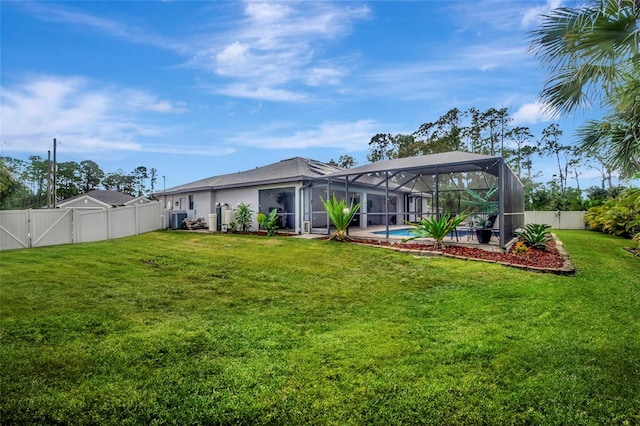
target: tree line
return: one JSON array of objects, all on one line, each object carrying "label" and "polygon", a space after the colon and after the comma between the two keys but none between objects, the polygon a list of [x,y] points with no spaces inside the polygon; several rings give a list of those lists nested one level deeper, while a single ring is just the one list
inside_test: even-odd
[{"label": "tree line", "polygon": [[[84,160],[79,163],[73,161],[57,163],[56,172],[56,188],[55,192],[57,200],[67,199],[97,189],[113,190],[134,196],[141,196],[154,192],[158,176],[156,169],[143,166],[136,167],[132,172],[126,174],[121,168],[114,172],[105,173],[96,162],[89,160]],[[53,162],[34,155],[25,160],[8,157],[0,157],[0,209],[21,209],[46,207],[53,202],[52,176]]]},{"label": "tree line", "polygon": [[[602,148],[576,146],[562,143],[561,139],[563,132],[557,123],[550,124],[536,137],[529,127],[510,125],[513,120],[507,108],[490,108],[484,111],[474,108],[463,110],[452,108],[436,120],[422,124],[411,134],[398,134],[382,133],[374,135],[369,142],[369,152],[365,158],[369,162],[454,151],[462,151],[486,155],[498,155],[504,158],[525,186],[526,209],[537,210],[581,210],[603,202],[621,190],[613,185],[613,178],[616,168],[609,160]],[[534,169],[535,157],[546,157],[552,160],[557,170],[548,182],[542,183],[536,181],[542,174]],[[601,186],[595,186],[583,191],[580,187],[581,170],[585,165],[599,172]],[[357,165],[356,159],[348,155],[343,155],[337,160],[330,160],[331,164],[349,168]],[[570,181],[575,182],[576,187],[569,186]]]}]

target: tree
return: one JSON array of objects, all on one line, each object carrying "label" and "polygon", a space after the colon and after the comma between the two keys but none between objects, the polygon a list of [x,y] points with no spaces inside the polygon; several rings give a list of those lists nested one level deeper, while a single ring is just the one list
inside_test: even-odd
[{"label": "tree", "polygon": [[462,140],[464,128],[461,124],[461,119],[463,115],[458,108],[453,108],[433,122],[423,123],[413,135],[416,140],[410,145],[412,149],[408,149],[399,157],[404,157],[437,153],[459,150],[463,148],[464,144]]},{"label": "tree", "polygon": [[48,161],[39,156],[31,155],[33,156],[29,156],[29,160],[24,169],[22,175],[23,182],[30,188],[32,197],[26,204],[30,207],[43,207],[46,203],[46,196],[48,173],[49,168]]},{"label": "tree", "polygon": [[155,168],[151,168],[149,172],[150,184],[150,191],[152,194],[155,190],[155,185],[157,181],[157,169]]},{"label": "tree", "polygon": [[384,134],[379,133],[372,137],[369,143],[370,153],[366,155],[369,162],[375,162],[389,159],[396,158],[396,141],[393,135],[389,134],[390,133]]},{"label": "tree", "polygon": [[[617,111],[604,117],[602,121],[591,120],[584,126],[578,129],[578,136],[582,143],[581,148],[582,152],[592,152],[596,150],[600,150],[605,163],[620,172],[622,178],[631,177],[640,171],[640,119],[632,114],[640,114],[640,107],[637,112],[632,112]],[[638,105],[640,104],[640,92]]]},{"label": "tree", "polygon": [[145,166],[139,166],[135,169],[134,169],[130,176],[131,176],[133,183],[133,187],[135,194],[131,194],[133,195],[142,196],[146,191],[146,186],[145,182],[149,177],[147,169]]},{"label": "tree", "polygon": [[346,155],[341,155],[338,160],[338,161],[331,159],[328,164],[348,169],[352,168],[357,165],[357,162],[355,158],[349,155],[344,154]]},{"label": "tree", "polygon": [[466,127],[463,132],[464,136],[468,140],[467,145],[467,151],[474,153],[481,153],[483,149],[482,130],[481,113],[477,108],[472,107],[466,112],[470,117],[470,126]]},{"label": "tree", "polygon": [[489,134],[484,145],[488,147],[488,152],[483,152],[491,155],[496,155],[496,146],[500,143],[502,152],[503,141],[505,130],[505,126],[510,120],[508,117],[508,113],[506,108],[497,109],[493,108],[490,108],[480,115],[480,122],[481,128],[489,129]]},{"label": "tree", "polygon": [[122,170],[123,169],[119,169],[115,172],[111,172],[106,175],[102,182],[103,187],[107,190],[111,190],[116,191],[123,192],[126,186],[126,178]]},{"label": "tree", "polygon": [[555,157],[558,166],[559,188],[563,197],[565,192],[567,176],[566,165],[567,161],[562,162],[561,156],[563,158],[571,147],[560,144],[560,137],[562,133],[557,124],[553,123],[543,129],[539,147],[539,152],[546,156]]},{"label": "tree", "polygon": [[591,162],[588,166],[589,168],[594,169],[600,174],[601,178],[601,188],[605,190],[605,183],[608,184],[607,188],[611,189],[613,186],[613,177],[614,167],[609,164],[606,159],[606,153],[601,152],[601,150],[593,148],[594,149],[580,150]]},{"label": "tree", "polygon": [[80,164],[73,161],[68,162],[57,163],[58,170],[57,175],[57,196],[62,199],[70,198],[78,195],[81,193],[82,183],[82,170]]},{"label": "tree", "polygon": [[527,158],[529,150],[523,149],[534,136],[528,127],[524,127],[518,126],[506,132],[505,137],[515,143],[516,147],[515,154],[512,162],[515,168],[515,171],[518,176],[522,177],[522,164]]},{"label": "tree", "polygon": [[15,198],[20,193],[22,185],[20,183],[15,177],[9,165],[5,164],[4,157],[0,157],[0,209],[10,209],[16,207],[15,202],[16,202]]},{"label": "tree", "polygon": [[596,104],[609,110],[603,120],[591,120],[578,132],[583,148],[606,147],[607,161],[627,176],[640,172],[640,68],[640,26],[640,0],[591,0],[590,4],[576,8],[560,7],[543,16],[541,27],[531,33],[531,49],[550,72],[540,96],[552,111],[566,115],[578,109]]},{"label": "tree", "polygon": [[415,135],[405,135],[399,134],[394,136],[391,134],[378,134],[373,137],[369,143],[370,148],[370,152],[367,156],[368,161],[373,162],[391,159],[420,155],[424,154],[424,142],[416,140]]},{"label": "tree", "polygon": [[80,162],[81,189],[83,193],[93,190],[98,188],[101,182],[105,175],[104,171],[101,170],[97,163],[91,160],[84,160]]},{"label": "tree", "polygon": [[538,151],[537,147],[533,146],[525,145],[520,151],[520,155],[522,159],[521,165],[523,169],[527,171],[526,175],[520,177],[525,177],[530,181],[538,175],[536,173],[535,177],[532,173],[533,166],[533,162],[532,158],[533,154],[537,153]]}]

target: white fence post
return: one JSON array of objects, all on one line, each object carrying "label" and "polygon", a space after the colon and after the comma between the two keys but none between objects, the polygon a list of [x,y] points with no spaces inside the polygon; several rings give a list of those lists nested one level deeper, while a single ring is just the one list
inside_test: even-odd
[{"label": "white fence post", "polygon": [[134,206],[134,210],[135,232],[137,236],[139,234],[140,226],[140,219],[139,206],[140,205],[136,204]]}]

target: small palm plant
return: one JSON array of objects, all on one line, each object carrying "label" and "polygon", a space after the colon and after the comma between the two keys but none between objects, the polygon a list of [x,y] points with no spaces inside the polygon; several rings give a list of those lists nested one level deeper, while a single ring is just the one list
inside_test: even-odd
[{"label": "small palm plant", "polygon": [[434,248],[439,249],[445,248],[444,238],[465,220],[468,218],[469,214],[464,214],[457,216],[451,216],[446,212],[439,217],[421,218],[418,223],[406,223],[414,227],[409,230],[413,234],[413,236],[403,240],[404,242],[420,238],[431,238],[435,239]]},{"label": "small palm plant", "polygon": [[336,231],[330,238],[330,240],[343,241],[349,240],[348,239],[346,232],[349,225],[358,211],[361,205],[360,203],[354,204],[353,198],[351,201],[350,206],[347,206],[345,200],[337,200],[334,193],[331,199],[327,200],[321,199],[322,202]]},{"label": "small palm plant", "polygon": [[550,225],[542,224],[526,224],[524,230],[517,232],[517,235],[522,238],[527,246],[532,247],[543,250],[547,248],[547,243],[553,239],[548,231],[551,227]]},{"label": "small palm plant", "polygon": [[274,236],[278,228],[277,224],[278,216],[277,217],[278,209],[272,209],[268,216],[263,213],[258,213],[257,218],[258,223],[266,229],[268,236]]}]

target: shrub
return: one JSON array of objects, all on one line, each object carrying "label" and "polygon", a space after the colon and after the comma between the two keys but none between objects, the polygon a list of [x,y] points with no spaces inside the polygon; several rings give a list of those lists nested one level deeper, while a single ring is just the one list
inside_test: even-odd
[{"label": "shrub", "polygon": [[536,248],[541,249],[546,249],[548,242],[552,240],[552,238],[549,232],[546,232],[552,227],[545,224],[526,224],[524,230],[517,232],[517,235],[522,238],[527,246]]},{"label": "shrub", "polygon": [[360,208],[361,203],[354,204],[354,200],[351,201],[350,206],[347,206],[345,200],[338,201],[333,193],[332,199],[327,200],[321,199],[325,209],[327,212],[331,221],[336,229],[336,232],[331,236],[331,240],[343,241],[347,239],[346,231],[353,218]]},{"label": "shrub", "polygon": [[525,243],[524,241],[517,241],[511,250],[511,253],[519,256],[526,257],[529,255],[529,248]]},{"label": "shrub", "polygon": [[444,213],[439,218],[431,217],[427,219],[423,218],[422,217],[418,223],[406,223],[412,226],[410,232],[415,235],[402,241],[406,242],[418,238],[432,238],[436,240],[434,244],[434,248],[444,248],[445,246],[443,239],[451,232],[470,215],[466,214],[451,217],[448,213]]},{"label": "shrub", "polygon": [[276,234],[278,217],[277,215],[278,211],[277,209],[272,209],[268,216],[263,213],[258,213],[257,218],[258,223],[266,229],[268,236],[272,236]]},{"label": "shrub", "polygon": [[250,204],[240,203],[235,211],[234,216],[237,228],[239,232],[246,233],[251,229],[253,211],[250,207]]},{"label": "shrub", "polygon": [[631,238],[640,231],[640,189],[636,188],[631,188],[622,192],[616,199],[608,201],[601,206],[589,209],[585,215],[585,222],[590,229],[593,230],[624,237]]}]

